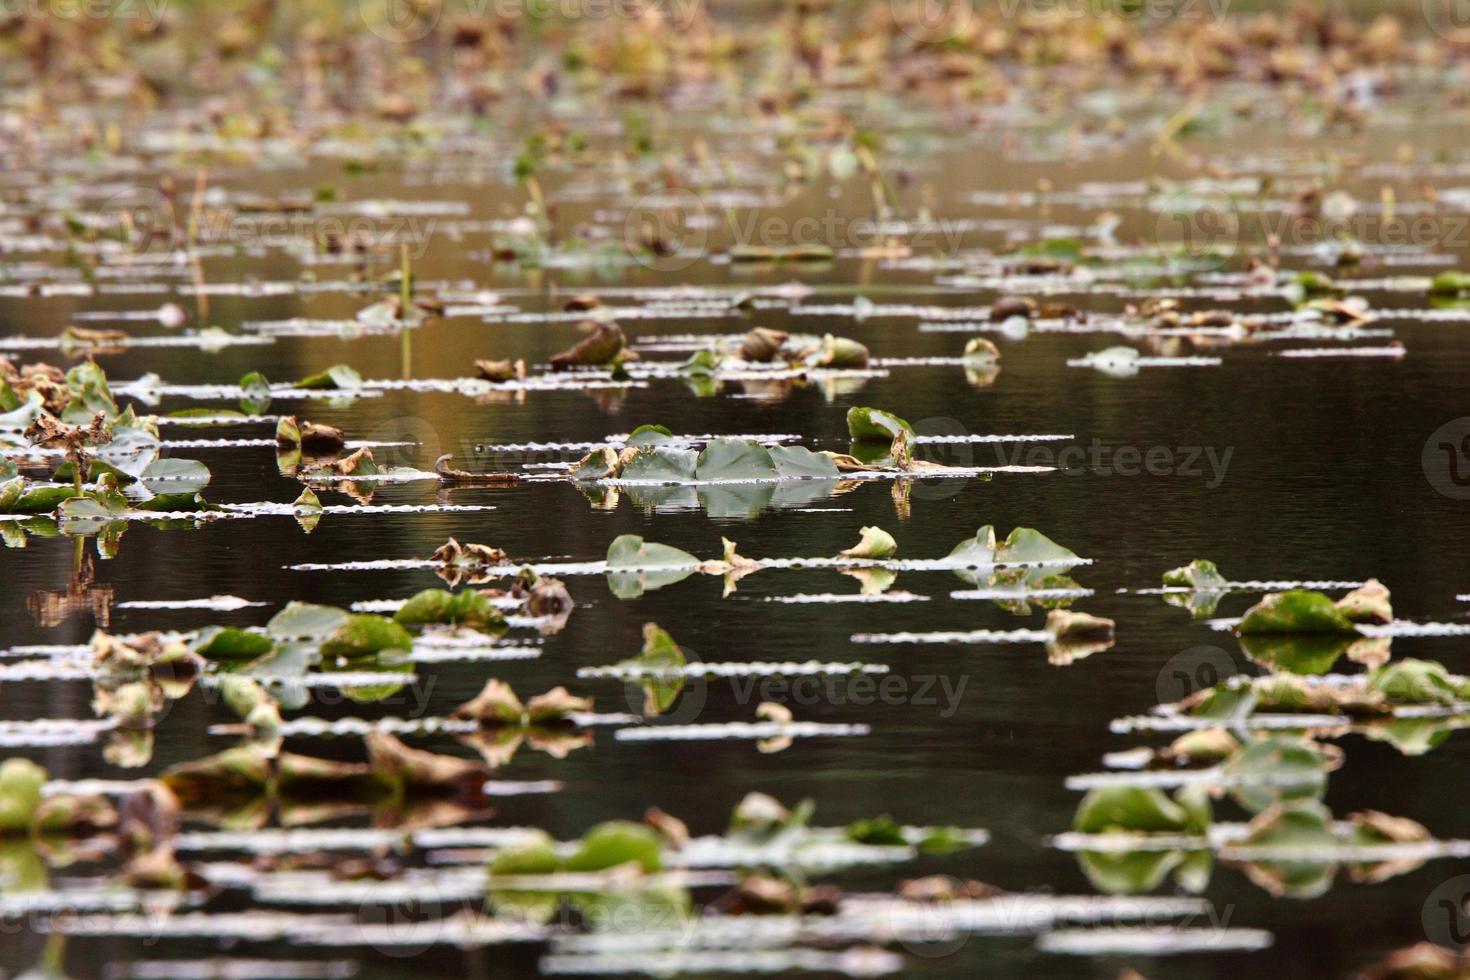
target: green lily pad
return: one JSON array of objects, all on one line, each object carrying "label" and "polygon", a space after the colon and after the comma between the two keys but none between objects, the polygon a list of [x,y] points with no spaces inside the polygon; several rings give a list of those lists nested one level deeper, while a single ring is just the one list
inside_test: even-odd
[{"label": "green lily pad", "polygon": [[698,480],[741,480],[770,478],[777,475],[775,465],[769,452],[757,443],[747,440],[722,437],[708,443],[697,459],[696,474]]},{"label": "green lily pad", "polygon": [[22,834],[28,831],[42,802],[42,789],[47,777],[45,770],[29,760],[17,757],[8,759],[0,766],[0,835]]},{"label": "green lily pad", "polygon": [[778,475],[784,478],[798,477],[809,478],[840,478],[840,471],[828,456],[814,452],[804,447],[779,445],[769,448],[768,452]]},{"label": "green lily pad", "polygon": [[1224,576],[1220,574],[1214,562],[1203,559],[1195,559],[1187,565],[1164,572],[1163,581],[1164,586],[1189,588],[1199,590],[1214,590],[1223,589],[1228,583]]},{"label": "green lily pad", "polygon": [[265,627],[266,634],[277,640],[323,640],[335,633],[348,620],[349,614],[343,610],[333,607],[293,601],[274,616]]},{"label": "green lily pad", "polygon": [[387,650],[397,650],[408,651],[412,649],[412,638],[403,626],[385,617],[369,614],[350,614],[346,620],[321,646],[321,652],[324,658],[343,657],[350,659],[375,655]]},{"label": "green lily pad", "polygon": [[694,450],[663,446],[655,446],[643,449],[624,464],[620,478],[628,480],[663,481],[673,483],[687,482],[695,478],[698,455]]},{"label": "green lily pad", "polygon": [[441,589],[425,589],[412,597],[394,614],[393,621],[406,626],[417,626],[435,623],[454,623],[479,628],[492,625],[503,625],[504,617],[491,603],[487,597],[472,589],[453,592]]},{"label": "green lily pad", "polygon": [[1357,633],[1356,627],[1328,597],[1319,592],[1304,590],[1293,590],[1268,595],[1246,612],[1236,629],[1237,633],[1244,635],[1278,633],[1313,633],[1330,634]]},{"label": "green lily pad", "polygon": [[359,373],[349,366],[342,364],[335,364],[321,371],[303,378],[296,383],[296,387],[304,389],[354,391],[362,388],[363,380]]},{"label": "green lily pad", "polygon": [[658,872],[662,866],[662,842],[656,833],[647,826],[627,821],[609,821],[593,828],[583,837],[579,849],[566,860],[565,869],[572,872],[595,872],[634,863],[647,873]]},{"label": "green lily pad", "polygon": [[914,430],[909,423],[896,415],[879,409],[867,407],[852,407],[846,415],[850,438],[855,442],[878,441],[889,443],[901,432],[906,432],[913,436]]},{"label": "green lily pad", "polygon": [[214,661],[252,659],[272,652],[275,645],[270,636],[233,627],[214,626],[201,630],[193,646],[195,652],[206,659]]}]

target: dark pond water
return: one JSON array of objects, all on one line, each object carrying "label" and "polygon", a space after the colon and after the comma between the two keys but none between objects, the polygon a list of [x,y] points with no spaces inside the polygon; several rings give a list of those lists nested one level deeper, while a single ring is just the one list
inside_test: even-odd
[{"label": "dark pond water", "polygon": [[[313,400],[301,412],[361,439],[411,439],[419,445],[378,452],[379,461],[427,468],[441,451],[496,469],[573,458],[578,453],[474,454],[481,444],[592,441],[650,422],[688,433],[794,434],[812,448],[846,450],[846,409],[878,405],[911,420],[920,432],[1070,435],[1057,443],[962,446],[939,460],[964,464],[1046,463],[1073,446],[1087,461],[1066,471],[920,483],[901,514],[885,480],[799,508],[728,520],[690,511],[597,510],[567,481],[454,491],[452,502],[494,504],[484,512],[326,516],[309,536],[289,518],[221,522],[190,531],[131,525],[115,558],[96,562],[95,584],[112,588],[116,603],[236,595],[269,605],[231,612],[113,608],[111,632],[259,624],[290,599],[330,604],[405,597],[439,582],[429,570],[292,572],[291,564],[424,557],[450,537],[497,545],[516,558],[599,560],[616,535],[634,533],[708,557],[727,536],[749,556],[831,556],[871,524],[889,529],[906,557],[939,557],[982,525],[1034,527],[1092,561],[1073,576],[1094,594],[1078,607],[1117,620],[1116,645],[1066,667],[1050,664],[1041,644],[857,646],[854,633],[1039,627],[1042,617],[948,596],[963,585],[951,572],[902,572],[896,587],[930,598],[913,603],[785,604],[770,597],[857,590],[830,570],[761,571],[723,598],[718,578],[698,576],[633,600],[618,600],[598,575],[567,578],[577,610],[534,660],[421,666],[422,681],[369,710],[322,691],[317,715],[447,713],[496,675],[525,692],[566,684],[595,696],[599,710],[636,710],[641,698],[613,680],[575,681],[575,668],[618,662],[638,651],[642,623],[657,622],[702,660],[863,660],[891,666],[889,695],[843,680],[818,690],[691,684],[679,722],[749,721],[757,700],[785,701],[800,720],[872,725],[863,737],[798,739],[782,752],[761,753],[751,741],[615,742],[606,731],[564,760],[524,749],[496,775],[507,780],[560,780],[560,792],[497,799],[493,823],[542,826],[560,840],[655,805],[684,818],[693,833],[718,833],[743,795],[759,789],[789,803],[809,797],[826,825],[886,812],[903,822],[987,828],[989,845],[905,864],[900,875],[947,874],[1010,888],[1093,894],[1075,857],[1047,846],[1047,836],[1068,829],[1079,796],[1063,780],[1101,768],[1101,755],[1160,737],[1109,734],[1109,721],[1179,697],[1217,667],[1259,672],[1233,638],[1146,593],[1165,569],[1208,556],[1232,579],[1385,581],[1400,619],[1463,622],[1470,536],[1466,501],[1444,493],[1446,470],[1421,463],[1432,432],[1469,412],[1467,326],[1390,316],[1377,323],[1407,347],[1404,358],[1279,358],[1280,344],[1221,346],[1219,366],[1146,368],[1125,379],[1065,363],[1115,342],[1109,335],[1033,332],[1023,339],[997,337],[1002,368],[989,384],[972,384],[958,365],[896,367],[845,392],[798,385],[774,398],[745,398],[738,383],[702,399],[677,379],[616,391],[543,391],[489,402],[451,393],[397,393],[335,405]],[[1315,899],[1274,898],[1233,867],[1218,865],[1205,894],[1217,917],[1274,935],[1267,951],[1081,958],[1037,952],[1031,938],[973,937],[958,947],[907,953],[906,975],[1115,977],[1126,966],[1152,977],[1255,975],[1340,976],[1423,936],[1425,900],[1462,867],[1436,860],[1376,885],[1339,880]],[[281,380],[344,361],[368,378],[464,376],[475,358],[520,357],[538,365],[576,338],[572,323],[489,323],[467,316],[438,319],[400,336],[293,339],[220,351],[136,350],[99,358],[115,381],[154,371],[173,383],[231,383],[252,368]],[[421,280],[470,280],[523,310],[559,309],[567,293],[683,283],[749,289],[799,280],[820,290],[803,301],[984,305],[996,289],[934,286],[934,273],[845,257],[828,266],[737,269],[704,261],[668,274],[634,266],[601,274],[546,270],[528,274],[487,263],[482,236],[458,243],[436,239],[414,270]],[[973,204],[970,193],[1135,178],[1149,166],[1146,151],[1112,150],[1087,163],[1003,153],[982,133],[916,158],[920,178],[937,186],[936,214],[1012,222],[1023,238],[1096,216],[1079,208]],[[1335,813],[1374,808],[1421,821],[1437,838],[1470,838],[1461,785],[1470,744],[1454,736],[1423,757],[1352,737],[1325,799]],[[736,334],[756,324],[852,336],[878,357],[956,356],[965,334],[921,331],[914,315],[803,316],[775,308],[737,318],[624,320],[633,343],[661,334]],[[43,627],[26,607],[34,592],[66,589],[75,553],[64,535],[5,553],[0,589],[9,645],[86,643],[96,624],[86,612]],[[97,745],[21,751],[44,764],[53,779],[145,777],[231,743],[204,732],[230,715],[195,692],[167,711],[147,767],[125,772],[105,762]],[[530,975],[538,969],[534,945],[470,951],[355,948],[290,954],[358,961],[365,976]],[[212,501],[294,500],[301,485],[278,474],[269,448],[189,450],[212,470]],[[55,335],[78,310],[154,309],[161,298],[107,295],[78,299],[0,298],[0,335]],[[349,317],[367,301],[360,296],[214,298],[207,321],[235,333],[243,321]],[[73,975],[106,975],[132,961],[212,955],[213,941],[72,940],[66,963]],[[515,190],[442,181],[428,186],[390,173],[342,181],[343,194],[468,201],[476,214],[497,215]],[[0,719],[92,718],[87,682],[5,684]],[[288,256],[210,260],[207,281],[293,278],[300,269]],[[1399,637],[1392,650],[1470,673],[1462,639]],[[335,169],[317,165],[263,179],[242,168],[221,181],[264,190],[309,188]],[[1348,139],[1333,152],[1361,168],[1412,135],[1395,131]],[[26,926],[0,943],[0,969],[18,971],[37,959],[46,940]],[[1186,297],[1185,307],[1279,313],[1290,304],[1269,296],[1229,302]],[[1414,134],[1452,163],[1466,163],[1461,134],[1443,127]],[[1129,299],[1082,288],[1051,297],[1093,311],[1120,310]],[[382,486],[374,503],[432,503],[432,483]],[[1156,216],[1120,208],[1119,241],[1146,240]],[[835,873],[844,888],[892,888],[887,868]],[[1376,308],[1424,307],[1423,295],[1360,291]],[[1318,158],[1281,125],[1279,158],[1307,165]],[[1371,201],[1381,181],[1348,174],[1333,184]],[[1230,594],[1217,615],[1238,616],[1259,593]],[[1214,148],[1241,159],[1247,134],[1234,131]],[[965,248],[1000,247],[995,230],[968,233]],[[314,751],[355,758],[345,741],[305,743]],[[829,204],[814,193],[782,213],[819,212]],[[244,944],[233,955],[282,955],[272,944]],[[231,403],[165,399],[159,410]],[[414,744],[464,754],[447,737]],[[864,207],[859,192],[836,200],[836,209]]]}]

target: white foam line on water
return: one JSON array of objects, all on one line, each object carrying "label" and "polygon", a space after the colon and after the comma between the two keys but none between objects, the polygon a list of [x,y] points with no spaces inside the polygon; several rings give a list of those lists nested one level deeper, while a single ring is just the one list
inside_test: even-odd
[{"label": "white foam line on water", "polygon": [[1470,635],[1470,623],[1443,623],[1435,622],[1421,623],[1396,620],[1387,624],[1359,624],[1357,628],[1365,636],[1373,638],[1394,637],[1445,637]]},{"label": "white foam line on water", "polygon": [[1239,718],[1220,719],[1178,715],[1152,715],[1130,716],[1110,721],[1109,730],[1115,734],[1125,734],[1142,731],[1166,733],[1194,731],[1220,727],[1239,728],[1266,731],[1334,727],[1351,723],[1351,719],[1344,715],[1265,713]]},{"label": "white foam line on water", "polygon": [[1093,957],[1118,956],[1162,956],[1209,952],[1252,952],[1267,949],[1274,943],[1272,933],[1259,929],[1167,928],[1124,928],[1056,930],[1042,934],[1037,941],[1037,949],[1047,953]]},{"label": "white foam line on water", "polygon": [[187,960],[171,958],[133,960],[128,967],[127,980],[350,980],[358,975],[360,968],[357,961],[346,959],[314,961],[234,956],[214,956],[209,958]]},{"label": "white foam line on water", "polygon": [[[274,438],[236,439],[193,439],[165,440],[140,444],[123,452],[113,451],[106,445],[98,447],[94,454],[104,459],[122,459],[150,455],[160,450],[180,449],[273,448],[278,445]],[[29,447],[7,447],[0,450],[0,456],[7,458],[60,458],[66,456],[68,450],[57,448]],[[346,449],[403,447],[415,445],[411,442],[391,442],[364,440],[350,440],[345,443]],[[156,482],[161,478],[148,477],[149,482]]]},{"label": "white foam line on water", "polygon": [[[1189,356],[1187,357],[1141,357],[1116,364],[1117,368],[1172,367],[1210,367],[1223,365],[1223,358],[1211,356]],[[1100,365],[1089,357],[1067,359],[1066,363],[1067,367],[1113,367],[1111,363],[1106,362]]]},{"label": "white foam line on water", "polygon": [[[267,687],[286,687],[297,686],[314,689],[349,689],[389,685],[406,686],[417,684],[421,678],[414,673],[365,671],[359,672],[345,672],[292,674],[286,675],[258,672],[247,675],[252,679]],[[200,677],[199,684],[210,687],[218,687],[228,678],[240,675],[230,674],[207,674]]]},{"label": "white foam line on water", "polygon": [[317,513],[339,515],[348,514],[462,513],[494,510],[494,505],[468,504],[384,504],[322,505],[320,509],[303,510],[291,503],[262,502],[250,504],[221,504],[224,513],[245,517],[258,516],[310,516]]},{"label": "white foam line on water", "polygon": [[646,976],[713,975],[791,976],[813,973],[855,977],[878,977],[902,972],[904,957],[887,950],[871,947],[835,951],[798,947],[784,949],[772,948],[689,949],[686,945],[671,943],[669,949],[639,950],[630,952],[550,953],[538,960],[538,972],[545,976]]},{"label": "white foam line on water", "polygon": [[[974,571],[989,572],[999,569],[1068,569],[1092,564],[1092,559],[1076,558],[1030,562],[996,562],[985,564],[949,558],[925,559],[867,559],[819,556],[806,558],[771,558],[752,560],[754,570],[777,569],[784,570],[879,569],[914,572]],[[463,569],[468,572],[499,577],[513,576],[524,566],[539,574],[562,576],[685,571],[698,572],[706,563],[702,561],[686,564],[667,563],[611,566],[604,560],[574,562],[531,561]],[[427,559],[377,559],[330,563],[306,563],[284,566],[288,571],[380,571],[442,568],[442,563]]]},{"label": "white foam line on water", "polygon": [[1232,773],[1217,765],[1207,768],[1192,770],[1120,771],[1081,774],[1067,777],[1064,783],[1066,789],[1080,791],[1109,787],[1171,788],[1189,786],[1226,787],[1255,786],[1285,787],[1312,786],[1324,782],[1326,777],[1325,771]]},{"label": "white foam line on water", "polygon": [[[443,717],[404,718],[390,716],[374,719],[351,717],[333,720],[314,717],[293,718],[283,722],[276,730],[280,735],[307,737],[336,737],[359,736],[374,732],[385,732],[397,735],[468,734],[482,731],[482,725],[474,720]],[[578,712],[567,717],[569,730],[602,726],[637,724],[643,720],[640,716],[625,713],[605,714]],[[234,726],[213,726],[211,733],[231,731]],[[508,727],[500,731],[515,732],[516,728]]]},{"label": "white foam line on water", "polygon": [[[404,930],[400,922],[376,927],[344,914],[304,915],[270,911],[230,913],[210,912],[175,914],[166,918],[151,914],[91,915],[48,920],[36,924],[38,931],[72,936],[145,938],[151,941],[188,938],[262,942],[285,942],[293,946],[348,947],[365,946],[380,950],[397,946],[422,946],[424,939],[420,929]],[[434,938],[438,943],[474,946],[501,943],[546,941],[549,931],[544,927],[479,918],[452,918],[435,921]]]},{"label": "white foam line on water", "polygon": [[950,598],[961,600],[1039,601],[1043,600],[1090,597],[1094,594],[1093,590],[1084,588],[1027,589],[983,588],[982,589],[958,590],[949,593]]},{"label": "white foam line on water", "polygon": [[1043,630],[1022,629],[1010,630],[982,630],[969,631],[902,632],[890,633],[857,633],[850,637],[851,642],[865,644],[997,644],[1047,642],[1053,639],[1052,634]]},{"label": "white foam line on water", "polygon": [[175,425],[185,427],[196,427],[257,424],[276,424],[281,417],[276,415],[234,415],[223,412],[215,415],[204,414],[181,416],[162,415],[152,416],[158,425]]},{"label": "white foam line on water", "polygon": [[[1411,861],[1470,857],[1470,840],[1430,840],[1425,841],[1372,844],[1300,845],[1263,845],[1229,844],[1220,847],[1218,854],[1224,860],[1247,862],[1260,861],[1312,861],[1318,863],[1366,863]],[[1342,834],[1342,824],[1336,824],[1333,828]]]},{"label": "white foam line on water", "polygon": [[497,646],[424,648],[416,645],[411,655],[411,661],[419,664],[442,663],[466,663],[516,661],[538,659],[542,653],[541,647],[521,646]]},{"label": "white foam line on water", "polygon": [[[353,602],[349,606],[350,610],[356,612],[379,613],[386,613],[390,614],[398,611],[409,600],[405,599],[373,599]],[[495,596],[488,599],[489,604],[498,609],[506,610],[519,608],[523,604],[520,600],[510,596]],[[526,619],[532,619],[535,617],[522,617]]]},{"label": "white foam line on water", "polygon": [[876,367],[885,368],[917,366],[952,367],[959,366],[992,367],[998,363],[992,360],[954,356],[908,356],[898,357],[873,358],[868,362]]},{"label": "white foam line on water", "polygon": [[14,748],[25,747],[56,747],[88,744],[95,741],[99,736],[118,727],[115,719],[53,719],[49,718],[26,721],[0,721],[0,747]]},{"label": "white foam line on water", "polygon": [[870,733],[870,726],[863,724],[833,724],[809,722],[731,722],[723,723],[665,726],[653,726],[619,729],[614,732],[614,738],[619,741],[692,741],[715,740],[862,736]]},{"label": "white foam line on water", "polygon": [[1406,348],[1395,346],[1379,347],[1329,348],[1297,348],[1273,352],[1275,356],[1286,358],[1319,358],[1342,357],[1383,358],[1399,359],[1407,353]]},{"label": "white foam line on water", "polygon": [[245,608],[265,606],[270,604],[263,601],[252,601],[229,595],[217,595],[206,598],[165,600],[132,600],[116,603],[114,609],[147,609],[154,610],[177,609],[199,609],[215,611],[232,611]]},{"label": "white foam line on water", "polygon": [[845,676],[859,674],[877,675],[888,674],[890,666],[857,662],[820,662],[815,660],[803,662],[697,662],[676,666],[659,666],[628,664],[577,668],[577,678],[654,679],[686,677],[806,676]]},{"label": "white foam line on water", "polygon": [[149,779],[129,780],[87,779],[72,780],[54,779],[45,783],[42,790],[44,796],[119,796],[128,795],[144,791],[156,785],[156,780]]},{"label": "white foam line on water", "polygon": [[840,594],[825,593],[821,594],[798,594],[787,596],[766,596],[763,601],[787,604],[895,603],[904,603],[929,601],[931,597],[902,591],[873,594],[850,593]]},{"label": "white foam line on water", "polygon": [[221,851],[236,851],[261,854],[306,853],[317,851],[372,849],[395,846],[407,840],[419,848],[470,846],[513,847],[539,837],[542,831],[533,827],[514,827],[469,826],[406,832],[401,829],[355,828],[315,828],[195,831],[180,832],[174,839],[177,851],[195,853]]},{"label": "white foam line on water", "polygon": [[0,666],[0,682],[41,681],[90,681],[94,679],[95,673],[89,666],[61,664],[50,661],[41,661],[29,660]]},{"label": "white foam line on water", "polygon": [[[577,442],[528,442],[479,445],[475,449],[480,452],[552,452],[560,450],[571,452],[585,452],[605,446],[624,447],[631,434],[623,433],[597,441]],[[673,443],[703,444],[721,438],[745,439],[765,444],[783,443],[798,440],[802,436],[791,434],[698,434],[694,435],[679,435],[673,438]]]},{"label": "white foam line on water", "polygon": [[170,895],[157,891],[143,891],[122,887],[110,882],[96,884],[71,885],[61,890],[46,889],[0,895],[0,915],[8,919],[17,919],[27,916],[61,912],[59,919],[71,920],[79,913],[140,913],[140,919],[158,916],[186,904],[186,897],[180,893]]},{"label": "white foam line on water", "polygon": [[1246,580],[1224,582],[1220,586],[1197,590],[1186,587],[1168,586],[1135,589],[1131,590],[1123,589],[1118,591],[1125,593],[1130,592],[1140,595],[1187,594],[1196,591],[1204,592],[1225,591],[1275,591],[1295,589],[1351,589],[1360,587],[1365,583],[1361,581],[1331,580]]},{"label": "white foam line on water", "polygon": [[1072,434],[968,434],[964,435],[921,435],[911,438],[913,444],[956,444],[973,443],[982,444],[995,443],[1028,442],[1068,441],[1077,438]]},{"label": "white foam line on water", "polygon": [[836,476],[779,476],[755,478],[703,480],[632,480],[617,478],[609,478],[586,482],[599,486],[622,487],[662,487],[751,486],[803,482],[833,482],[856,481],[958,479],[998,473],[1019,474],[1031,474],[1057,472],[1055,466],[1035,466],[1007,465],[991,467],[947,467],[939,471],[912,471],[892,470],[848,471]]},{"label": "white foam line on water", "polygon": [[168,336],[133,336],[79,340],[60,337],[46,338],[15,336],[0,338],[0,350],[20,351],[31,350],[62,350],[68,347],[78,352],[133,348],[193,348],[207,350],[241,346],[266,346],[274,343],[274,338],[255,335],[221,335],[208,336],[190,335]]}]

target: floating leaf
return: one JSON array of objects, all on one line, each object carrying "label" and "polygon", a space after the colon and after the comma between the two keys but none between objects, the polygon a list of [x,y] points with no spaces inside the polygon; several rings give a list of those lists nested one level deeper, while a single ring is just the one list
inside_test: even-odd
[{"label": "floating leaf", "polygon": [[1073,829],[1079,833],[1096,834],[1115,832],[1201,834],[1208,828],[1211,818],[1208,800],[1192,794],[1186,797],[1183,791],[1174,801],[1170,799],[1159,789],[1127,786],[1106,786],[1089,791],[1079,805],[1073,820]]},{"label": "floating leaf", "polygon": [[861,529],[861,541],[856,545],[838,553],[842,556],[863,559],[884,559],[893,557],[897,551],[897,543],[891,535],[881,528],[874,526],[866,526]]},{"label": "floating leaf", "polygon": [[[673,547],[646,541],[638,535],[621,535],[610,544],[607,557],[609,588],[618,598],[635,598],[647,591],[652,591],[683,580],[695,572],[700,563],[693,555]],[[617,568],[637,568],[637,571],[617,572]]]},{"label": "floating leaf", "polygon": [[296,387],[304,389],[356,391],[362,388],[363,380],[356,370],[344,364],[335,364],[318,373],[307,376],[296,383]]},{"label": "floating leaf", "polygon": [[10,758],[0,765],[0,836],[27,833],[31,827],[42,801],[42,788],[46,780],[46,771],[29,760],[21,758]]},{"label": "floating leaf", "polygon": [[769,452],[763,446],[748,440],[722,437],[710,441],[699,455],[696,467],[697,478],[702,481],[767,479],[777,475],[775,465]]},{"label": "floating leaf", "polygon": [[1392,622],[1393,616],[1389,590],[1376,579],[1369,579],[1364,585],[1350,592],[1336,603],[1337,607],[1347,619],[1354,623],[1385,624]]},{"label": "floating leaf", "polygon": [[1199,590],[1214,590],[1226,588],[1228,582],[1219,572],[1214,562],[1203,559],[1196,559],[1187,565],[1164,572],[1163,581],[1164,586],[1189,588]]},{"label": "floating leaf", "polygon": [[635,863],[646,873],[658,872],[662,866],[662,841],[654,831],[643,825],[626,821],[609,821],[592,828],[583,838],[577,851],[568,858],[565,864],[566,870],[573,872],[596,872]]},{"label": "floating leaf", "polygon": [[455,709],[453,717],[471,720],[484,725],[496,725],[523,726],[526,720],[526,709],[509,685],[497,679],[490,679],[476,697]]},{"label": "floating leaf", "polygon": [[515,876],[552,874],[560,870],[560,862],[555,850],[554,841],[542,831],[537,830],[526,840],[518,844],[498,850],[491,861],[489,870],[492,876]]},{"label": "floating leaf", "polygon": [[412,639],[403,626],[384,617],[370,614],[352,614],[321,644],[321,654],[327,658],[335,657],[354,658],[375,655],[389,649],[408,651],[412,649]]},{"label": "floating leaf", "polygon": [[270,653],[274,648],[274,641],[266,635],[233,627],[210,627],[201,631],[193,647],[195,653],[212,661],[251,659]]},{"label": "floating leaf", "polygon": [[626,445],[639,448],[657,446],[674,440],[672,433],[667,427],[655,424],[645,424],[639,426],[632,431],[626,441]]},{"label": "floating leaf", "polygon": [[453,593],[442,589],[426,589],[411,597],[394,615],[394,621],[405,626],[418,626],[434,623],[446,623],[463,625],[475,628],[504,625],[504,617],[485,596],[470,588]]},{"label": "floating leaf", "polygon": [[655,446],[640,450],[623,465],[620,476],[624,480],[647,481],[663,481],[671,483],[689,482],[695,478],[698,455],[694,450],[665,446]]},{"label": "floating leaf", "polygon": [[265,627],[266,634],[277,640],[302,640],[321,641],[332,635],[347,622],[349,614],[339,608],[293,601],[273,617]]},{"label": "floating leaf", "polygon": [[1240,635],[1274,633],[1356,633],[1354,625],[1332,601],[1320,592],[1300,590],[1269,594],[1246,612],[1236,629]]},{"label": "floating leaf", "polygon": [[853,407],[847,413],[847,424],[850,437],[854,442],[879,441],[888,444],[901,432],[906,432],[913,436],[914,431],[908,422],[891,413],[879,409],[866,407]]}]

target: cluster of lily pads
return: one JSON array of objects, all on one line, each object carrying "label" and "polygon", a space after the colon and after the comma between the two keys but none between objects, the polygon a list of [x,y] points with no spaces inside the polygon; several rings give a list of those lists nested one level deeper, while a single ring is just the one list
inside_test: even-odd
[{"label": "cluster of lily pads", "polygon": [[[1201,892],[1209,883],[1216,861],[1240,868],[1252,882],[1273,895],[1307,900],[1327,892],[1340,870],[1356,882],[1373,883],[1413,871],[1427,861],[1463,855],[1467,842],[1437,839],[1420,822],[1368,809],[1336,818],[1322,802],[1331,773],[1345,765],[1347,753],[1334,742],[1351,733],[1390,743],[1409,756],[1427,752],[1465,724],[1470,707],[1470,681],[1433,661],[1390,658],[1389,640],[1405,624],[1395,619],[1388,589],[1372,579],[1335,601],[1319,590],[1298,587],[1269,593],[1236,620],[1221,621],[1239,635],[1243,649],[1267,673],[1231,676],[1145,715],[1115,722],[1115,731],[1182,732],[1168,744],[1108,754],[1109,771],[1072,777],[1067,784],[1087,791],[1075,813],[1071,831],[1054,837],[1053,845],[1076,853],[1083,869],[1100,890],[1134,895],[1157,890],[1171,877],[1184,891]],[[1228,581],[1210,561],[1198,560],[1163,575],[1168,595],[1209,593],[1209,608],[1242,585]],[[1222,820],[1215,808],[1225,798],[1246,813],[1244,824]],[[1354,674],[1328,673],[1342,654],[1365,669]]]}]

